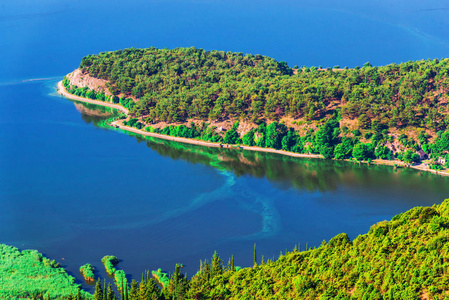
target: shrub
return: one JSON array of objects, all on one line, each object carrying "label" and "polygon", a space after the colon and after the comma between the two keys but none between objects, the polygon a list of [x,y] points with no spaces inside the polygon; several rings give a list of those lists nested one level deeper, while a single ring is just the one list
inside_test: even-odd
[{"label": "shrub", "polygon": [[118,258],[114,256],[108,255],[106,256],[104,256],[101,260],[105,267],[107,273],[111,275],[113,275],[114,274],[116,270],[115,267],[119,262]]},{"label": "shrub", "polygon": [[80,271],[86,281],[91,281],[91,282],[95,281],[94,274],[94,267],[90,264],[86,264],[80,267]]}]

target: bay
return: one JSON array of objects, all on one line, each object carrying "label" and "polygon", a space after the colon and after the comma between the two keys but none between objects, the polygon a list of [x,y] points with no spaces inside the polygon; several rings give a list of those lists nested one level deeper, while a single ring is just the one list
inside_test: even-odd
[{"label": "bay", "polygon": [[99,268],[97,275],[107,278],[100,261],[104,255],[117,255],[121,260],[119,266],[132,278],[139,278],[142,272],[159,268],[172,272],[175,263],[184,263],[187,274],[193,275],[199,266],[199,260],[209,258],[216,250],[225,260],[233,254],[238,265],[245,266],[252,265],[253,243],[257,244],[258,253],[266,258],[278,257],[280,251],[291,250],[297,244],[315,246],[341,232],[347,232],[351,239],[368,231],[371,225],[419,205],[434,205],[449,195],[449,178],[409,169],[395,169],[384,166],[368,166],[336,161],[293,158],[274,154],[203,147],[132,135],[96,126],[109,114],[106,108],[73,102],[55,94],[56,79],[3,86],[0,91],[0,110],[10,112],[0,122],[0,204],[0,241],[24,249],[36,249],[59,262],[82,283],[78,270],[80,265],[88,262]]},{"label": "bay", "polygon": [[103,109],[70,102],[55,93],[56,82],[77,67],[82,57],[88,54],[131,47],[194,47],[267,55],[292,65],[355,66],[369,61],[375,65],[446,56],[449,49],[447,12],[439,1],[420,2],[412,1],[361,3],[354,1],[209,1],[111,1],[38,1],[19,0],[2,2],[0,13],[0,51],[1,57],[0,92],[0,242],[24,249],[35,249],[60,262],[82,283],[78,270],[80,265],[89,262],[98,268],[98,275],[107,279],[100,258],[110,253],[122,259],[119,265],[130,277],[138,279],[143,271],[159,268],[172,272],[176,263],[183,263],[189,276],[195,273],[201,259],[209,258],[216,249],[225,260],[233,254],[239,266],[252,265],[254,242],[260,255],[270,258],[297,244],[315,246],[341,232],[347,232],[352,239],[368,231],[370,226],[415,206],[437,204],[449,197],[449,179],[408,169],[395,170],[384,166],[361,166],[350,163],[308,159],[296,159],[272,154],[207,148],[154,139],[149,140],[96,126],[109,112]]}]

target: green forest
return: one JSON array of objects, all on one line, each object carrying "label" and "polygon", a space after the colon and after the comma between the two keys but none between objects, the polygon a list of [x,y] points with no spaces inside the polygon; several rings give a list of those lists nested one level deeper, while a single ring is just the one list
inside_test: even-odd
[{"label": "green forest", "polygon": [[[107,80],[110,95],[105,91],[99,92],[74,86],[65,78],[64,85],[70,93],[88,98],[118,103],[130,110],[129,117],[123,121],[123,125],[167,135],[199,139],[219,143],[264,147],[306,154],[321,154],[324,158],[353,159],[361,161],[398,159],[410,165],[426,159],[430,168],[438,170],[449,167],[449,111],[447,105],[449,97],[449,59],[416,61],[377,67],[367,63],[354,69],[338,68],[305,67],[292,69],[284,62],[278,62],[266,56],[219,51],[207,51],[191,47],[170,50],[153,48],[143,49],[128,49],[85,56],[79,67],[85,74]],[[232,121],[230,128],[217,128],[216,122]],[[162,122],[171,124],[164,127],[157,126]]]},{"label": "green forest", "polygon": [[207,51],[191,47],[170,50],[153,48],[143,49],[127,49],[85,56],[78,68],[94,77],[109,80],[109,91],[115,95],[129,96],[139,100],[132,109],[131,115],[138,117],[144,116],[147,122],[166,121],[170,122],[184,121],[190,118],[208,120],[227,118],[245,118],[255,121],[263,119],[278,121],[285,115],[295,119],[318,120],[332,116],[338,112],[343,118],[355,119],[361,117],[360,125],[364,127],[383,128],[413,126],[435,130],[445,130],[449,125],[449,117],[446,105],[449,91],[449,59],[419,61],[375,67],[368,63],[353,69],[320,69],[316,67],[304,67],[295,72],[284,62],[279,62],[267,56],[219,51]]},{"label": "green forest", "polygon": [[[4,287],[0,293],[0,298],[71,299],[123,299],[134,300],[159,299],[346,299],[449,299],[449,198],[441,204],[430,207],[416,207],[406,212],[393,217],[391,221],[382,221],[372,226],[367,234],[361,235],[352,241],[344,232],[323,243],[317,248],[298,245],[290,252],[282,253],[276,258],[267,259],[257,253],[255,244],[253,266],[245,268],[235,267],[233,256],[226,262],[215,252],[210,260],[201,261],[198,272],[189,279],[181,271],[181,266],[176,264],[174,272],[167,275],[160,271],[153,271],[154,280],[146,271],[140,281],[133,280],[130,284],[120,278],[122,285],[117,284],[116,288],[98,280],[96,286],[94,296],[81,291],[69,280],[63,284],[67,274],[52,262],[35,251],[25,250],[21,252],[13,247],[1,245],[0,281]],[[116,257],[106,255],[103,261],[108,271],[115,268]],[[36,274],[30,278],[29,274]]]}]

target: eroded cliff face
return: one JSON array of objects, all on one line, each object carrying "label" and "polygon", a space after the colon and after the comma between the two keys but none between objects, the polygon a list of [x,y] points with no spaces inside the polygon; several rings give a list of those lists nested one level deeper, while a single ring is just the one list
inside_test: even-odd
[{"label": "eroded cliff face", "polygon": [[76,85],[78,87],[87,87],[97,92],[103,92],[107,95],[112,95],[109,91],[106,85],[108,81],[107,80],[95,78],[86,73],[82,73],[81,70],[77,69],[67,75],[66,76],[72,85]]}]

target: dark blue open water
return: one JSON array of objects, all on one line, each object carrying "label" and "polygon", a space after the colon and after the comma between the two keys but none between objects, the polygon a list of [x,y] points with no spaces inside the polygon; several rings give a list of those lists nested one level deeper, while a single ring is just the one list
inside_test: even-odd
[{"label": "dark blue open water", "polygon": [[[378,166],[368,167],[339,162],[288,158],[270,154],[226,151],[139,138],[94,126],[105,112],[73,103],[54,94],[56,82],[77,67],[82,57],[88,54],[128,47],[195,47],[265,54],[293,65],[356,66],[368,61],[377,65],[419,59],[448,57],[448,9],[438,1],[378,1],[373,5],[350,1],[272,1],[127,1],[35,1],[2,1],[0,10],[0,242],[23,248],[33,248],[60,262],[81,282],[78,270],[80,265],[90,262],[100,270],[97,275],[106,277],[99,259],[106,254],[113,254],[123,260],[118,266],[137,279],[145,269],[162,268],[171,272],[177,262],[185,263],[185,271],[192,275],[197,269],[200,259],[209,258],[216,249],[225,260],[233,253],[238,265],[246,266],[252,264],[253,244],[257,243],[258,253],[270,258],[298,244],[315,246],[341,232],[347,232],[353,238],[368,231],[372,224],[419,205],[431,205],[449,197],[449,179],[410,170],[399,170]],[[52,78],[38,81],[26,81],[37,78]]]}]

